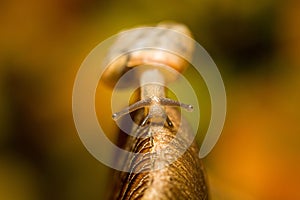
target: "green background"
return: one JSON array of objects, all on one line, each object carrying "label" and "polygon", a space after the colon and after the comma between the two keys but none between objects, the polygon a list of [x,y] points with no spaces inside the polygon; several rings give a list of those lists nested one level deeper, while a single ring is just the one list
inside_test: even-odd
[{"label": "green background", "polygon": [[[209,180],[210,191],[212,199],[256,199],[299,199],[300,177],[300,130],[299,126],[300,112],[300,81],[299,77],[300,69],[299,51],[300,47],[300,2],[295,0],[281,1],[264,0],[260,1],[207,0],[167,1],[134,0],[130,1],[62,0],[35,0],[21,1],[13,0],[0,2],[0,189],[0,199],[22,200],[49,199],[101,199],[108,190],[106,185],[109,178],[109,169],[92,157],[83,146],[76,132],[72,117],[71,103],[73,82],[81,63],[86,56],[97,44],[121,30],[145,24],[153,24],[166,20],[173,20],[186,24],[192,31],[195,39],[207,50],[216,63],[223,77],[227,93],[228,111],[223,133],[214,149],[204,160]],[[110,89],[99,89],[97,96],[97,109],[110,108],[100,99],[105,99]],[[111,119],[107,117],[108,135],[113,140],[116,136]],[[103,110],[105,116],[111,116],[110,110]],[[201,116],[204,121],[208,121],[209,114]],[[193,80],[193,75],[187,75]],[[208,112],[209,108],[203,107]]]}]

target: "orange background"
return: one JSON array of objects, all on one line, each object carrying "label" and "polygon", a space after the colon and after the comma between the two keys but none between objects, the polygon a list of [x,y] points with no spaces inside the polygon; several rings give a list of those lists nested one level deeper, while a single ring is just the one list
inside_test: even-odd
[{"label": "orange background", "polygon": [[[47,199],[101,199],[107,190],[108,173],[109,169],[91,156],[80,141],[73,122],[71,104],[73,82],[81,63],[87,54],[100,42],[123,29],[144,24],[153,24],[163,20],[174,20],[184,23],[190,27],[196,39],[210,54],[221,71],[227,92],[228,110],[225,126],[220,139],[212,152],[204,160],[210,183],[211,196],[213,200],[222,199],[236,200],[245,199],[263,200],[270,199],[300,199],[300,105],[300,60],[299,56],[300,42],[300,2],[295,0],[279,1],[264,0],[260,1],[243,1],[224,0],[202,1],[193,0],[181,1],[167,1],[134,0],[130,1],[62,0],[37,0],[19,1],[14,0],[0,2],[0,188],[0,199],[22,200]],[[97,99],[105,98],[104,94],[97,92]],[[99,101],[97,108],[108,107]],[[110,138],[116,137],[112,130]],[[110,116],[110,111],[106,111],[106,115]]]}]

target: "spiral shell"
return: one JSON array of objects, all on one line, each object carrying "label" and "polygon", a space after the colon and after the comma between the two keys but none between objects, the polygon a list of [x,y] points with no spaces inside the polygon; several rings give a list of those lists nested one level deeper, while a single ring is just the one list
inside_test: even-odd
[{"label": "spiral shell", "polygon": [[[108,53],[104,63],[106,69],[102,77],[106,84],[110,85],[114,85],[124,73],[134,67],[137,67],[143,65],[149,65],[155,67],[170,67],[181,73],[187,68],[188,62],[183,58],[191,58],[194,47],[192,40],[190,39],[191,33],[185,25],[174,23],[159,23],[156,27],[151,29],[143,27],[122,32],[116,40]],[[169,77],[166,73],[166,81],[169,82],[176,80],[176,77]],[[154,48],[146,48],[148,47],[156,47]]]}]

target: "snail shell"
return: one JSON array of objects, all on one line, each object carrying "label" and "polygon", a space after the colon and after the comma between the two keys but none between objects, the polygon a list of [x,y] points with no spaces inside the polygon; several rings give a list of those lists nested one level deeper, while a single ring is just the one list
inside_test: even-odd
[{"label": "snail shell", "polygon": [[[191,38],[191,33],[185,25],[174,23],[159,23],[155,29],[151,29],[143,27],[122,32],[110,49],[105,60],[104,65],[106,69],[103,74],[102,79],[108,85],[113,86],[123,74],[132,68],[144,65],[149,65],[155,67],[170,67],[181,73],[187,68],[188,62],[183,58],[191,58],[194,48],[193,40]],[[176,80],[177,77],[171,77],[165,74],[166,82],[170,82]],[[153,48],[144,48],[146,47],[155,47]]]}]

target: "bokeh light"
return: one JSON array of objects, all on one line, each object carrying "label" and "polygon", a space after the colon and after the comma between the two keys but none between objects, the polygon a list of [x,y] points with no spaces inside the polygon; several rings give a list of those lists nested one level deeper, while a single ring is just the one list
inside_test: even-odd
[{"label": "bokeh light", "polygon": [[[24,200],[45,199],[103,199],[109,189],[108,182],[110,175],[110,169],[100,163],[89,154],[79,139],[72,118],[72,89],[77,70],[85,57],[97,44],[121,30],[146,24],[153,24],[165,20],[174,20],[185,24],[190,27],[196,40],[208,51],[221,71],[227,92],[228,110],[225,126],[220,139],[214,149],[204,160],[208,176],[212,200],[223,199],[233,200],[248,199],[260,200],[273,199],[300,199],[300,128],[299,124],[300,114],[300,60],[299,56],[300,42],[300,2],[295,0],[281,1],[261,0],[263,1],[204,0],[170,1],[133,0],[129,2],[117,0],[107,1],[85,0],[40,0],[18,1],[14,0],[0,2],[0,185],[0,199]],[[104,96],[96,96],[98,110],[109,105],[102,105]],[[116,129],[111,126],[110,139],[116,138]],[[102,94],[109,94],[109,88],[99,89]],[[111,110],[104,110],[104,114],[111,116]]]}]

